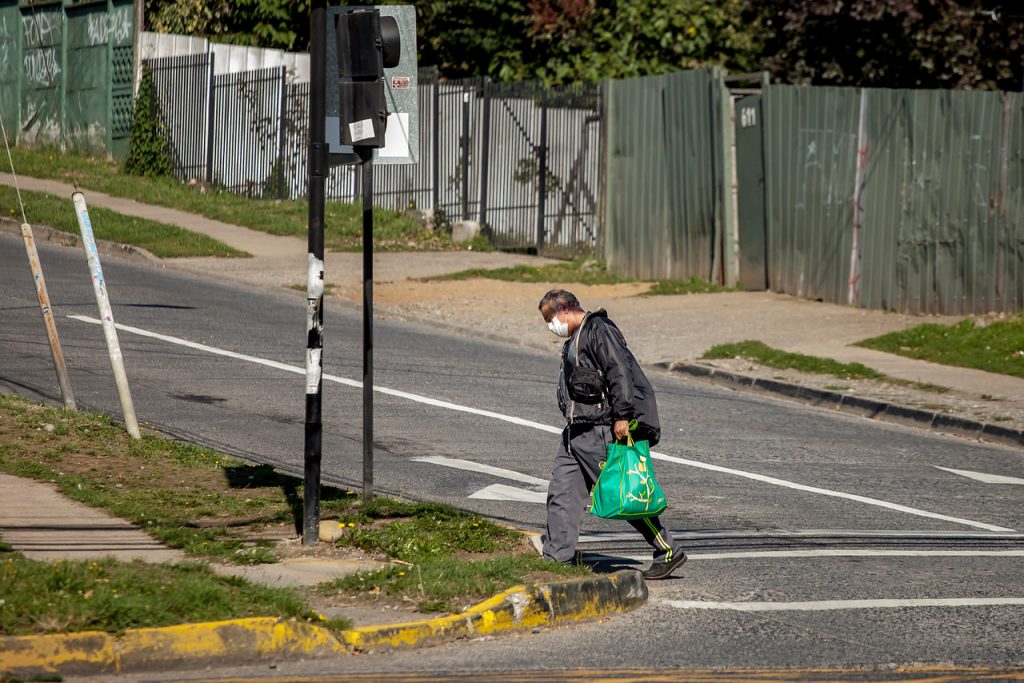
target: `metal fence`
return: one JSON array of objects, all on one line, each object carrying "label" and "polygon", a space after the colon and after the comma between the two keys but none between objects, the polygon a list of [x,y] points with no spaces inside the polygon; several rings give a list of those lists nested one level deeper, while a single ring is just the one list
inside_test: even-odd
[{"label": "metal fence", "polygon": [[[601,223],[599,196],[602,176],[600,87],[595,84],[549,89],[535,82],[500,84],[484,79],[439,81],[436,69],[422,69],[419,75],[419,163],[399,165],[377,164],[374,171],[375,204],[383,208],[433,211],[437,222],[477,220],[495,246],[561,255],[594,254]],[[298,198],[306,195],[309,83],[289,83],[284,67],[215,76],[212,54],[146,60],[156,88],[159,112],[167,126],[175,163],[175,176],[183,180],[201,180],[254,198]],[[355,202],[361,195],[359,167],[332,167],[326,184],[327,198]]]},{"label": "metal fence", "polygon": [[765,93],[765,140],[770,284],[774,289],[806,298],[914,313],[960,314],[1019,310],[1024,301],[1024,194],[1020,190],[1024,171],[1024,95],[1009,93],[770,86]]}]

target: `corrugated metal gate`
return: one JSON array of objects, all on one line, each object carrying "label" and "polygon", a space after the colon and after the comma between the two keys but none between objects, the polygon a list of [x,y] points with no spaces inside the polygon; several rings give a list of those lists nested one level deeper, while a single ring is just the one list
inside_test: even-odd
[{"label": "corrugated metal gate", "polygon": [[173,160],[175,177],[184,181],[197,180],[211,182],[213,177],[213,149],[210,143],[210,128],[212,121],[212,102],[213,56],[209,54],[192,55],[144,61],[145,68],[152,79],[156,103],[156,114],[167,128]]},{"label": "corrugated metal gate", "polygon": [[698,70],[665,75],[610,82],[608,88],[607,193],[605,254],[609,265],[615,272],[642,278],[686,278],[695,276],[722,283],[727,239],[723,111],[724,89],[718,70]]},{"label": "corrugated metal gate", "polygon": [[766,155],[770,283],[773,289],[807,298],[915,313],[961,314],[994,310],[1017,311],[1024,305],[1024,133],[1024,94],[953,91],[899,91],[868,89],[771,86],[765,90]]}]

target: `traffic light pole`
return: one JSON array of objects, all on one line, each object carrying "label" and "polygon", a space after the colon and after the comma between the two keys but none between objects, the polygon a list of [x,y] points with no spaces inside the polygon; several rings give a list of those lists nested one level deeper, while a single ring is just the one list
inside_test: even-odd
[{"label": "traffic light pole", "polygon": [[362,161],[362,185],[363,217],[362,234],[364,290],[363,313],[363,494],[364,502],[373,498],[373,297],[372,293],[373,281],[373,182],[372,149],[362,148],[358,150]]},{"label": "traffic light pole", "polygon": [[313,0],[311,8],[310,67],[311,71],[308,182],[307,338],[304,473],[303,481],[304,493],[302,543],[307,546],[316,545],[319,539],[322,430],[322,339],[323,327],[325,178],[329,163],[326,141],[326,0]]}]

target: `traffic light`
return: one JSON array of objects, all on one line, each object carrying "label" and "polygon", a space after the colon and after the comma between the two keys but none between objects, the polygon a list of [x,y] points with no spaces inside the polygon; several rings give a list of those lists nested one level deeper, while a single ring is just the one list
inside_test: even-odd
[{"label": "traffic light", "polygon": [[388,113],[385,93],[384,68],[396,68],[401,58],[401,44],[398,24],[394,17],[381,15],[378,9],[354,9],[336,16],[335,34],[337,51],[340,134],[340,144],[366,148],[379,148],[384,146]]}]

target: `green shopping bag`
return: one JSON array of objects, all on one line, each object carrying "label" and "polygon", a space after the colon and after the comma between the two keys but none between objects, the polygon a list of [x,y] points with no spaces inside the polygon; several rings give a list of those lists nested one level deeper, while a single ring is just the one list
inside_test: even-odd
[{"label": "green shopping bag", "polygon": [[655,479],[648,441],[633,442],[632,436],[628,434],[626,443],[613,442],[607,445],[607,456],[598,479],[591,493],[592,502],[591,511],[596,516],[611,519],[634,519],[658,515],[667,508],[666,497]]}]

